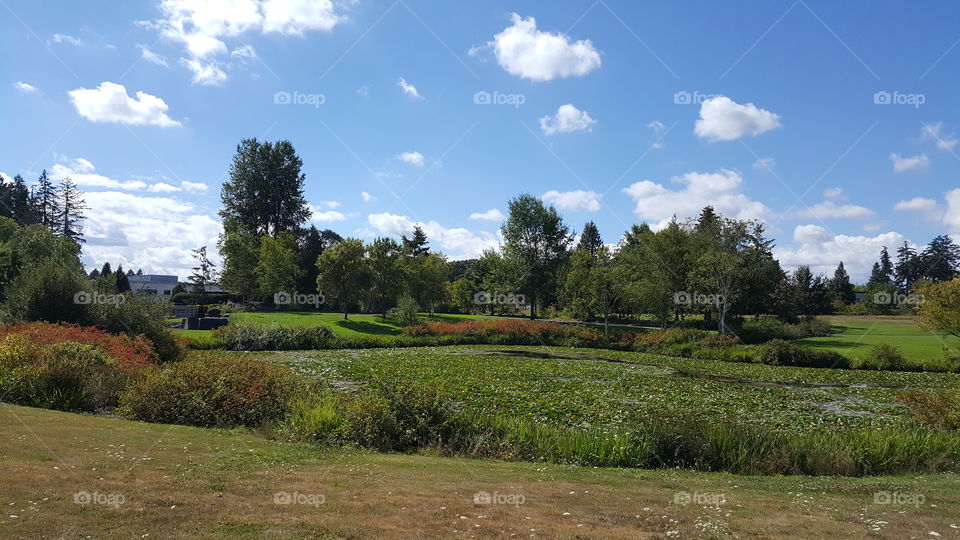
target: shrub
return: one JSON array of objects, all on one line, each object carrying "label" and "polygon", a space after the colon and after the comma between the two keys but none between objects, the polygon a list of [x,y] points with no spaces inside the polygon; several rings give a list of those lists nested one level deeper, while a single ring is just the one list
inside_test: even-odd
[{"label": "shrub", "polygon": [[320,394],[294,398],[289,405],[289,411],[281,429],[293,440],[317,443],[333,442],[345,421],[343,411],[346,397],[330,392]]},{"label": "shrub", "polygon": [[128,369],[122,369],[115,360],[98,348],[84,343],[66,342],[43,344],[32,341],[27,334],[8,334],[0,340],[0,395],[6,401],[23,405],[69,411],[92,411],[116,406],[119,394],[135,373]]},{"label": "shrub", "polygon": [[418,315],[420,308],[416,301],[411,297],[407,295],[398,298],[397,306],[395,311],[398,322],[401,327],[411,326],[417,324],[418,320]]},{"label": "shrub", "polygon": [[758,361],[764,364],[803,367],[838,368],[849,368],[849,362],[846,358],[836,352],[803,348],[779,339],[774,339],[759,348]]},{"label": "shrub", "polygon": [[295,390],[295,380],[289,368],[243,356],[198,355],[151,372],[141,380],[135,381],[121,397],[121,410],[124,415],[139,420],[158,423],[170,423],[209,427],[259,426],[282,418],[287,411],[289,401]]},{"label": "shrub", "polygon": [[221,315],[221,311],[219,308],[213,307],[215,308],[210,308],[207,312],[207,316],[212,317],[220,317]]},{"label": "shrub", "polygon": [[895,400],[908,406],[912,417],[921,423],[947,429],[960,430],[960,390],[954,389],[954,391],[936,394],[918,391],[909,391],[899,394]]},{"label": "shrub", "polygon": [[7,307],[16,320],[75,323],[82,324],[87,322],[88,318],[89,305],[75,301],[75,296],[82,291],[91,291],[91,285],[78,264],[71,264],[57,259],[48,259],[23,272],[6,287]]},{"label": "shrub", "polygon": [[166,327],[166,321],[170,305],[147,296],[127,294],[123,302],[112,304],[107,303],[91,305],[90,315],[92,323],[98,327],[115,334],[124,333],[132,335],[143,335],[152,342],[158,359],[162,362],[171,362],[180,360],[184,357],[185,349],[183,345]]},{"label": "shrub", "polygon": [[12,325],[0,326],[0,338],[11,335],[24,337],[27,342],[39,345],[52,345],[57,343],[66,342],[85,344],[103,353],[117,362],[119,368],[131,372],[154,364],[158,360],[152,343],[143,336],[131,337],[125,334],[113,335],[101,329],[93,327],[84,327],[68,324],[54,324],[38,322],[22,322]]},{"label": "shrub", "polygon": [[851,367],[855,369],[882,370],[902,371],[908,369],[908,365],[899,348],[888,344],[880,344],[875,346],[864,356],[856,358],[851,362]]},{"label": "shrub", "polygon": [[273,350],[300,350],[326,348],[332,337],[332,330],[327,326],[305,327],[283,326],[277,324],[271,325],[252,323],[232,323],[214,330],[213,335],[216,339],[220,340],[228,350],[260,351]]}]

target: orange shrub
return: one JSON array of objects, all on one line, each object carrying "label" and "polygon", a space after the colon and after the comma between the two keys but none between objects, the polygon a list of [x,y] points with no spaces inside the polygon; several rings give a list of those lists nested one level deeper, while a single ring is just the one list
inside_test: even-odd
[{"label": "orange shrub", "polygon": [[152,342],[143,336],[132,337],[125,334],[114,335],[95,327],[83,327],[71,324],[53,324],[41,322],[20,322],[13,325],[0,325],[0,340],[10,335],[21,336],[31,343],[37,345],[53,345],[66,342],[88,345],[100,351],[116,361],[119,368],[126,371],[135,371],[155,364],[157,359]]}]

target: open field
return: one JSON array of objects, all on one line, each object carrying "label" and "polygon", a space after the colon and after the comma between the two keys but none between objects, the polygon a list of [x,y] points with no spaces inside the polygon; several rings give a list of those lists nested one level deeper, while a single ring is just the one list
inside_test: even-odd
[{"label": "open field", "polygon": [[834,351],[850,358],[865,354],[875,345],[888,344],[898,347],[906,359],[918,361],[944,357],[944,347],[952,348],[955,353],[960,351],[960,339],[933,334],[920,329],[912,317],[892,316],[826,316],[822,318],[832,324],[835,336],[811,338],[795,341],[796,344],[817,349]]},{"label": "open field", "polygon": [[358,382],[392,376],[403,376],[438,384],[469,409],[486,414],[501,414],[567,426],[609,426],[667,414],[692,416],[709,420],[731,419],[770,428],[800,431],[814,427],[855,427],[889,425],[903,420],[904,407],[894,402],[895,395],[904,388],[937,389],[960,386],[960,375],[952,374],[859,371],[785,367],[668,357],[641,353],[538,347],[466,346],[403,349],[340,350],[263,353],[264,357],[287,363],[301,372],[335,379],[337,385],[349,387]]},{"label": "open field", "polygon": [[[905,538],[960,537],[960,479],[955,475],[856,478],[736,476],[717,473],[605,469],[318,449],[312,446],[269,441],[253,433],[148,424],[4,405],[0,405],[0,455],[5,466],[0,470],[1,534],[9,538],[74,537],[113,538],[516,538],[655,538],[684,537]],[[86,493],[122,500],[122,505],[76,504]],[[482,491],[517,504],[475,504],[474,495]],[[276,493],[297,493],[306,504],[275,504]],[[683,504],[687,496],[712,504]]]}]

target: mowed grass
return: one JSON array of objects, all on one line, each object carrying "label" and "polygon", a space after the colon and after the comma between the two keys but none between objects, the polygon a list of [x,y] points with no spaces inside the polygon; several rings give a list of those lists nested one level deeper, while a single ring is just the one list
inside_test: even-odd
[{"label": "mowed grass", "polygon": [[943,357],[945,348],[952,349],[954,354],[960,353],[960,340],[954,337],[937,335],[920,329],[913,317],[895,316],[829,316],[823,318],[830,322],[836,335],[798,340],[793,343],[811,348],[834,351],[850,358],[866,355],[872,347],[881,344],[890,344],[900,349],[907,360],[921,361]]},{"label": "mowed grass", "polygon": [[[907,538],[956,537],[960,522],[960,477],[950,474],[853,478],[782,476],[743,476],[675,470],[653,471],[577,467],[539,463],[519,463],[335,450],[268,440],[254,433],[150,424],[0,404],[0,502],[0,536],[7,538],[473,538],[721,538]],[[86,494],[123,501],[116,506],[75,503]],[[479,491],[490,494],[499,504],[476,504],[473,498]],[[302,504],[276,504],[276,496],[285,493]]]},{"label": "mowed grass", "polygon": [[350,388],[367,381],[396,377],[436,384],[469,411],[487,415],[501,415],[572,427],[616,427],[660,417],[686,416],[709,421],[731,421],[796,432],[820,428],[881,427],[907,422],[904,407],[894,401],[897,393],[906,388],[929,390],[960,386],[960,374],[881,372],[784,367],[658,356],[650,354],[596,350],[539,347],[461,346],[402,349],[382,349],[263,353],[264,358],[286,363],[303,373],[331,380],[335,385]]},{"label": "mowed grass", "polygon": [[[343,313],[329,313],[302,311],[286,312],[256,313],[251,312],[231,314],[231,323],[238,322],[307,327],[322,326],[327,326],[331,328],[335,335],[342,336],[375,335],[397,335],[401,333],[401,327],[393,320],[389,318],[385,319],[379,314],[350,314],[348,320],[344,320]],[[454,322],[464,320],[478,320],[490,317],[475,315],[436,314],[421,314],[421,320],[449,321]]]}]

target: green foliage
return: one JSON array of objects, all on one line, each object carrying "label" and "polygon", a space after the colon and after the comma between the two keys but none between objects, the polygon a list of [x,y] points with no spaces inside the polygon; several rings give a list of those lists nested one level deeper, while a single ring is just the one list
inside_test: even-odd
[{"label": "green foliage", "polygon": [[851,363],[852,369],[890,370],[897,371],[908,370],[910,366],[906,361],[900,350],[895,346],[888,344],[880,344],[873,347],[866,355],[855,358]]},{"label": "green foliage", "polygon": [[898,401],[908,406],[913,417],[924,424],[947,429],[960,430],[960,389],[955,389],[951,391],[935,393],[912,390],[904,392],[897,397]]},{"label": "green foliage", "polygon": [[400,297],[397,303],[396,317],[400,326],[403,327],[414,325],[418,323],[420,307],[414,299],[408,295]]},{"label": "green foliage", "polygon": [[232,427],[236,426],[259,427],[264,424],[281,420],[287,412],[290,399],[296,390],[296,381],[288,369],[279,365],[250,358],[233,356],[204,355],[195,356],[150,373],[142,379],[134,382],[121,397],[121,412],[127,417],[148,422],[182,424],[207,427]]},{"label": "green foliage", "polygon": [[84,291],[89,293],[91,288],[90,284],[78,263],[74,261],[66,261],[50,258],[29,267],[29,271],[22,272],[6,289],[6,306],[17,320],[56,322],[86,323],[88,319],[88,306],[75,300],[78,294]]},{"label": "green foliage", "polygon": [[385,451],[407,451],[441,444],[454,416],[454,405],[432,385],[415,385],[407,381],[386,380],[378,382],[349,402],[344,413],[344,421],[337,434],[344,440],[369,448]]},{"label": "green foliage", "polygon": [[366,252],[362,240],[353,238],[347,238],[340,242],[334,247],[323,252],[316,262],[318,270],[317,287],[319,292],[325,296],[328,302],[335,299],[339,304],[346,320],[349,309],[363,298],[363,291],[370,286],[372,275],[369,264],[365,257]]},{"label": "green foliage", "polygon": [[132,336],[143,335],[153,343],[157,356],[161,362],[173,362],[183,359],[184,349],[166,327],[165,323],[170,307],[170,303],[158,301],[151,296],[126,294],[122,302],[114,303],[96,303],[90,305],[89,317],[92,324],[114,334],[125,333]]},{"label": "green foliage", "polygon": [[253,323],[232,323],[216,329],[213,334],[228,350],[247,351],[284,350],[303,350],[324,348],[328,347],[332,336],[331,330],[327,326],[304,327],[258,324]]},{"label": "green foliage", "polygon": [[757,359],[760,363],[772,365],[823,368],[846,368],[850,365],[848,360],[840,354],[830,351],[817,350],[800,347],[779,339],[774,339],[760,347]]},{"label": "green foliage", "polygon": [[292,294],[302,272],[297,265],[294,238],[290,233],[285,232],[278,234],[276,238],[265,236],[261,238],[257,265],[254,270],[259,293],[263,296],[269,298],[278,293],[283,292]]}]

